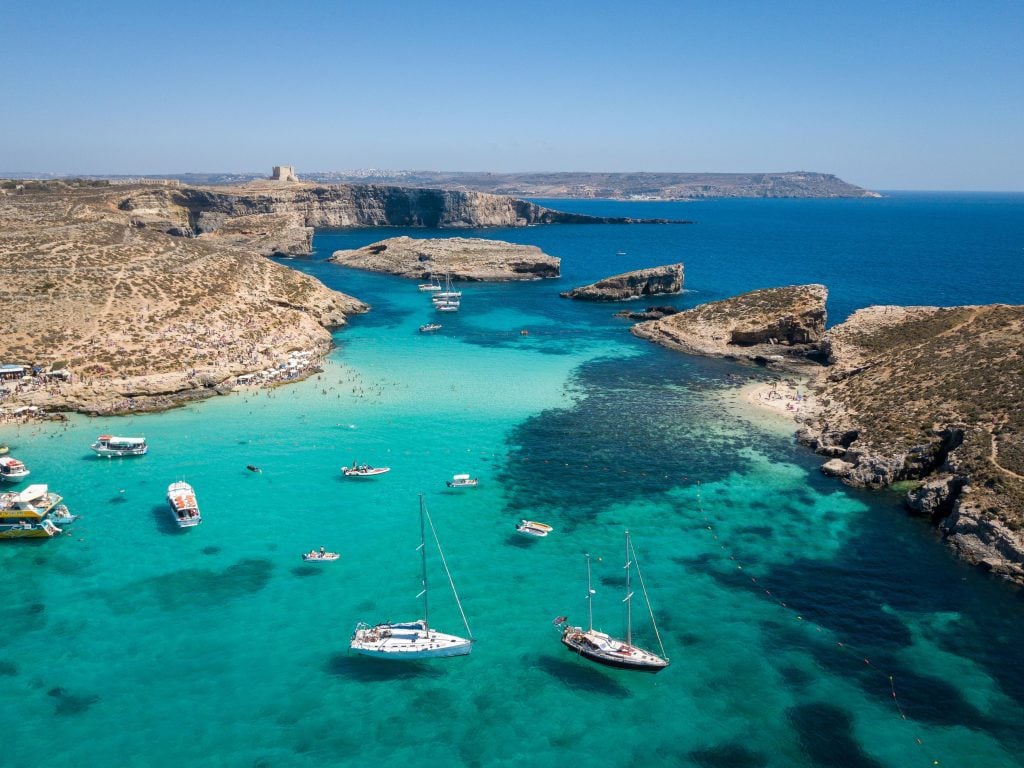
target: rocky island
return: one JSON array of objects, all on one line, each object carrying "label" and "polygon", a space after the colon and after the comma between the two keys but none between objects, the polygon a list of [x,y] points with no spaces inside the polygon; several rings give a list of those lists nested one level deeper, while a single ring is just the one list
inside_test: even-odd
[{"label": "rocky island", "polygon": [[329,261],[347,266],[382,272],[409,278],[423,279],[438,278],[448,273],[452,279],[472,281],[495,281],[528,280],[559,277],[560,259],[545,254],[537,247],[480,238],[414,238],[403,236],[377,242],[358,249],[335,251]]},{"label": "rocky island", "polygon": [[633,271],[612,276],[588,285],[575,288],[561,293],[561,297],[589,301],[618,301],[657,295],[679,293],[682,289],[684,277],[684,265],[679,263]]},{"label": "rocky island", "polygon": [[[803,422],[797,438],[828,458],[822,470],[856,487],[883,488],[906,482],[908,508],[934,521],[960,556],[1014,582],[1024,584],[1024,415],[1020,395],[1024,388],[1024,307],[1001,305],[953,307],[871,307],[857,311],[845,321],[824,333],[824,286],[803,286],[759,291],[636,326],[636,334],[689,353],[757,359],[773,349],[780,353],[769,360],[807,375],[821,408]],[[777,340],[752,357],[748,341],[762,342],[765,338]]]},{"label": "rocky island", "polygon": [[713,302],[657,320],[641,323],[631,328],[634,334],[671,348],[694,354],[763,362],[803,361],[809,353],[818,351],[825,331],[827,289],[822,285],[813,284],[759,290],[721,301]]}]

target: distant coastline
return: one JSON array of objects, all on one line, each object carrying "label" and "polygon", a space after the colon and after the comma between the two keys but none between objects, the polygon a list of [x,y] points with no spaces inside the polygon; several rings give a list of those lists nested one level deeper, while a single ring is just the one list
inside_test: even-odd
[{"label": "distant coastline", "polygon": [[[555,199],[601,199],[631,201],[677,201],[728,198],[879,198],[879,193],[849,183],[832,174],[811,171],[728,173],[642,172],[628,173],[580,172],[507,173],[364,169],[360,170],[302,172],[303,181],[321,184],[378,185],[478,192],[515,197],[543,197]],[[194,173],[147,175],[81,175],[76,178],[107,180],[113,183],[150,183],[163,179],[190,185],[231,186],[265,179],[265,173]],[[30,174],[9,177],[47,179],[68,178],[61,174]]]}]

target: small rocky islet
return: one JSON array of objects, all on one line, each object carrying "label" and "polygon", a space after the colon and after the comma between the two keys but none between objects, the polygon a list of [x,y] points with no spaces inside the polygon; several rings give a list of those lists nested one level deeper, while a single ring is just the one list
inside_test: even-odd
[{"label": "small rocky islet", "polygon": [[684,279],[684,267],[682,263],[666,265],[636,270],[607,277],[590,284],[565,291],[559,294],[564,298],[598,302],[611,301],[621,301],[643,297],[678,293],[682,290]]}]

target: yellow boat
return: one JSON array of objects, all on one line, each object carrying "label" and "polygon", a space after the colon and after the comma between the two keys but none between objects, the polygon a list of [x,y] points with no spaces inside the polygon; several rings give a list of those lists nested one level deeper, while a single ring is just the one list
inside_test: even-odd
[{"label": "yellow boat", "polygon": [[40,484],[29,485],[24,491],[0,494],[0,539],[25,538],[48,538],[61,534],[62,530],[56,523],[66,524],[76,519],[61,502],[61,496],[48,490],[48,486]]}]

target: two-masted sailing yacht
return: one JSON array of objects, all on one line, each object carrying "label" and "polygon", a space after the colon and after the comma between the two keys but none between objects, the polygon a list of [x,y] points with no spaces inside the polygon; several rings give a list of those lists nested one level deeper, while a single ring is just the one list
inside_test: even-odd
[{"label": "two-masted sailing yacht", "polygon": [[[625,572],[626,596],[623,601],[626,605],[626,635],[623,641],[593,628],[592,598],[594,591],[591,586],[590,555],[586,554],[587,570],[588,629],[568,625],[566,616],[555,619],[557,625],[563,625],[561,641],[567,648],[587,659],[605,665],[628,670],[657,672],[667,667],[669,663],[658,631],[634,550],[630,541],[629,532],[625,531]],[[631,588],[631,569],[635,564],[653,628],[659,644],[661,655],[634,646],[632,642],[631,618],[631,603],[633,595]]]},{"label": "two-masted sailing yacht", "polygon": [[[423,495],[419,494],[421,539],[419,547],[422,564],[422,589],[419,596],[422,600],[423,618],[412,622],[384,623],[373,626],[363,623],[357,625],[350,642],[350,649],[364,655],[380,658],[410,660],[466,655],[471,652],[473,639],[434,527],[424,502]],[[426,546],[425,531],[428,524],[465,626],[468,638],[442,633],[430,627],[429,618]]]}]

